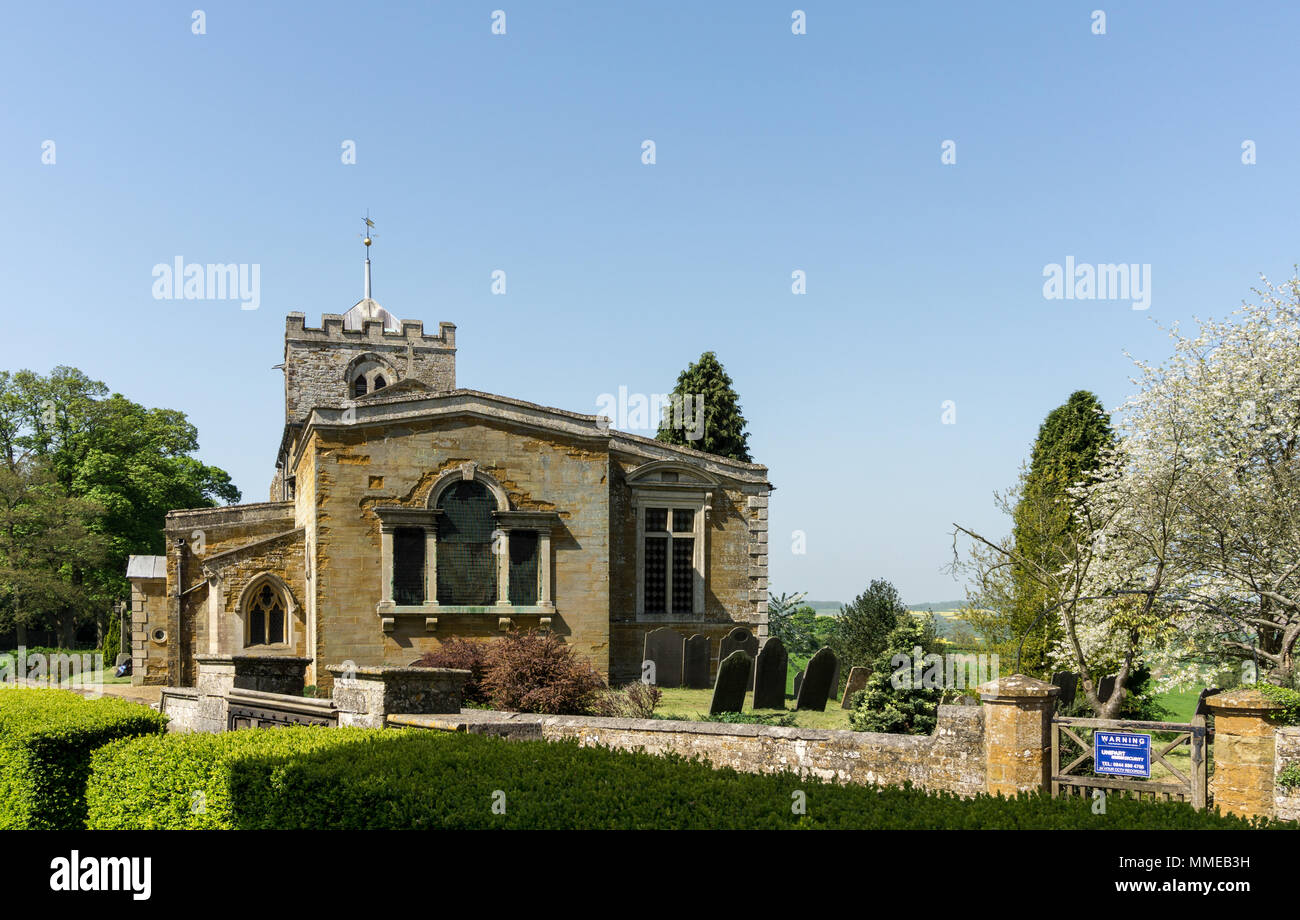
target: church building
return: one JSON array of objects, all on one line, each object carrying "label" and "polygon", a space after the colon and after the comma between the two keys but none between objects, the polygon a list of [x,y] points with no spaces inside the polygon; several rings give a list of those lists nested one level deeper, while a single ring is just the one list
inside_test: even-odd
[{"label": "church building", "polygon": [[368,257],[364,298],[343,315],[326,314],[317,328],[301,313],[288,314],[284,342],[284,421],[269,502],[171,512],[166,519],[167,556],[131,559],[134,682],[194,686],[198,657],[288,654],[310,659],[306,682],[329,694],[329,665],[408,665],[449,637],[489,638],[505,630],[547,628],[588,659],[615,685],[639,678],[644,633],[662,626],[710,637],[715,667],[719,639],[740,624],[766,637],[768,469],[614,430],[606,419],[456,386],[456,326],[444,322],[430,335],[419,321],[397,319],[371,298]]}]

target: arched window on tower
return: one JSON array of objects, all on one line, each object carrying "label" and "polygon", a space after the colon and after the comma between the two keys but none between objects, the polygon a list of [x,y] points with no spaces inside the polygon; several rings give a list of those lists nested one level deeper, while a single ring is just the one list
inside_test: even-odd
[{"label": "arched window on tower", "polygon": [[365,376],[359,376],[355,378],[352,387],[352,396],[355,398],[363,396],[367,393],[367,382]]},{"label": "arched window on tower", "polygon": [[377,391],[387,386],[385,378],[381,375],[374,377],[373,390]]}]

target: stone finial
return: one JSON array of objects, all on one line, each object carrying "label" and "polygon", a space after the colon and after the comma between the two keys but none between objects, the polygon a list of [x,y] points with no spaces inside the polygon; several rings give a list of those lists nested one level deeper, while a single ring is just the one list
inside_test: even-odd
[{"label": "stone finial", "polygon": [[1247,687],[1219,693],[1206,697],[1205,704],[1212,712],[1236,715],[1256,714],[1267,717],[1286,708],[1253,687]]},{"label": "stone finial", "polygon": [[1015,674],[1010,676],[996,678],[985,683],[976,688],[982,699],[989,701],[1004,699],[1044,699],[1054,697],[1059,694],[1061,688],[1022,674]]}]

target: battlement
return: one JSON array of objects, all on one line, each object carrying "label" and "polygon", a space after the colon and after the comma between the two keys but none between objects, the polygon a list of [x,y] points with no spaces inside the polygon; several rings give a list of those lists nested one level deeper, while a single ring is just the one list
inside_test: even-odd
[{"label": "battlement", "polygon": [[290,312],[286,319],[286,342],[336,343],[353,345],[370,344],[397,344],[404,347],[407,343],[427,348],[455,349],[455,323],[439,322],[439,332],[435,335],[426,335],[423,330],[423,320],[401,320],[401,332],[385,330],[382,320],[365,321],[363,330],[344,329],[344,316],[340,314],[323,314],[321,327],[310,327],[306,325],[306,315],[301,312]]},{"label": "battlement", "polygon": [[403,382],[411,392],[443,392],[455,389],[455,324],[442,322],[436,335],[425,334],[423,321],[397,320],[367,299],[357,306],[371,308],[379,317],[362,321],[359,328],[348,328],[358,317],[324,313],[320,327],[307,327],[305,313],[295,312],[287,315],[284,348],[285,419],[287,423],[302,422],[314,408],[347,408],[360,396]]}]

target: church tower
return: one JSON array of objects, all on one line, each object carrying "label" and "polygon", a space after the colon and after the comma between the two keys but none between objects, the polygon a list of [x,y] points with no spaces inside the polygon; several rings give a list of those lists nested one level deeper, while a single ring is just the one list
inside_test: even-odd
[{"label": "church tower", "polygon": [[455,389],[455,324],[442,322],[436,335],[425,335],[421,320],[399,320],[373,299],[370,252],[372,222],[366,217],[364,280],[363,298],[344,314],[323,314],[320,328],[307,327],[305,314],[296,311],[287,315],[284,354],[286,425],[302,424],[314,408],[349,408],[359,399],[380,399],[384,390],[399,384],[408,397],[419,391],[444,392]]}]

